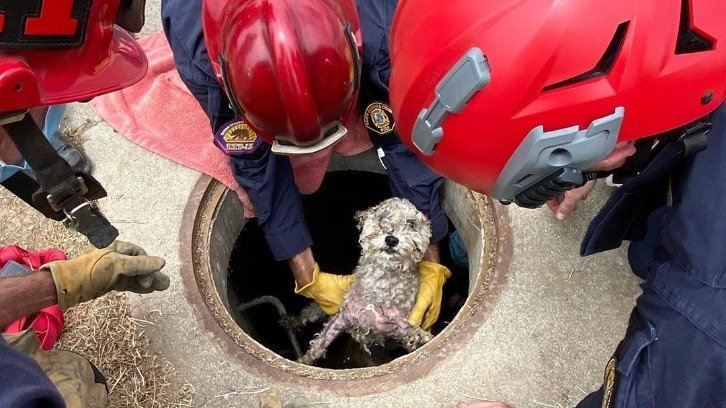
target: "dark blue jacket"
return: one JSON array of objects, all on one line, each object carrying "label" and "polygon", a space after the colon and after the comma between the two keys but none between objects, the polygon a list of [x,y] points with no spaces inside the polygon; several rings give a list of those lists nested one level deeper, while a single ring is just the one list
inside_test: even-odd
[{"label": "dark blue jacket", "polygon": [[[665,149],[636,177],[614,194],[592,223],[583,243],[583,253],[592,253],[617,245],[620,239],[645,232],[644,238],[630,242],[629,259],[634,272],[644,280],[626,335],[613,356],[613,382],[606,375],[604,387],[586,398],[578,407],[597,407],[718,408],[726,407],[726,103],[711,116],[715,126],[708,136],[708,149],[689,157],[671,155]],[[643,180],[643,176],[649,179],[647,185],[628,192],[629,184]],[[650,214],[643,214],[642,209],[651,207],[659,207]],[[610,401],[611,405],[602,405],[603,398]],[[672,204],[667,203],[670,190]]]},{"label": "dark blue jacket", "polygon": [[65,407],[63,399],[43,370],[32,358],[19,352],[9,346],[0,335],[0,408],[8,408]]}]

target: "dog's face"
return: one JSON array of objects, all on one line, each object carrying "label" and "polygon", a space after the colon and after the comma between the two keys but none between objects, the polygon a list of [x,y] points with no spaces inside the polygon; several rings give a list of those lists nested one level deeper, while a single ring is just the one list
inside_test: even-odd
[{"label": "dog's face", "polygon": [[410,268],[412,263],[418,263],[422,258],[428,247],[431,237],[431,228],[429,219],[408,200],[397,198],[391,198],[365,211],[356,213],[358,228],[361,232],[359,242],[362,248],[362,257],[370,259],[380,259],[389,264],[397,263],[404,269]]}]

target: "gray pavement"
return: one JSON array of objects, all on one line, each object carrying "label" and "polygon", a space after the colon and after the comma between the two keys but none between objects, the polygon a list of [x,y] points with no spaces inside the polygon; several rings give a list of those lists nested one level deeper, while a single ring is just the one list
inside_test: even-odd
[{"label": "gray pavement", "polygon": [[[149,253],[165,257],[173,285],[165,293],[133,298],[138,312],[153,310],[162,313],[156,324],[147,328],[152,349],[174,365],[180,377],[192,384],[197,394],[197,403],[206,407],[258,407],[256,391],[269,387],[277,388],[285,401],[304,394],[313,402],[325,402],[331,407],[452,407],[458,402],[481,398],[506,400],[518,407],[571,407],[587,393],[599,386],[604,366],[624,332],[630,311],[639,292],[638,281],[629,270],[624,248],[584,259],[578,256],[579,241],[589,220],[607,195],[607,188],[599,188],[572,219],[560,223],[545,209],[529,211],[510,207],[514,251],[506,287],[494,309],[470,341],[424,376],[392,390],[362,397],[345,397],[335,393],[301,389],[287,383],[278,383],[255,372],[229,356],[195,318],[193,308],[187,301],[179,273],[179,234],[184,206],[199,174],[147,151],[127,141],[94,115],[88,105],[73,105],[69,111],[67,123],[73,127],[89,120],[91,125],[83,135],[84,147],[96,165],[95,175],[110,193],[110,198],[102,200],[102,209],[120,230],[123,238],[143,245]],[[158,1],[151,0],[147,6],[149,10],[146,32],[159,28]]]}]

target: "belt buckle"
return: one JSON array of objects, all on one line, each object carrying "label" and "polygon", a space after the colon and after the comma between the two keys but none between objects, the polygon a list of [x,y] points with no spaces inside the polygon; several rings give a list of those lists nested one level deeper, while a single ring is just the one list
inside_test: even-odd
[{"label": "belt buckle", "polygon": [[60,196],[56,194],[48,194],[46,197],[49,204],[56,212],[65,211],[65,207],[68,207],[67,203],[77,197],[85,200],[84,196],[88,193],[88,188],[83,178],[81,177],[77,177],[78,184],[78,188],[71,195],[67,196]]}]

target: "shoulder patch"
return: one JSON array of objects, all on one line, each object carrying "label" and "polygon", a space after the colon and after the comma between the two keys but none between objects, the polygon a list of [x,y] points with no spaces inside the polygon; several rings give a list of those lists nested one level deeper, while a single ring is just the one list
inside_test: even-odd
[{"label": "shoulder patch", "polygon": [[226,154],[232,156],[238,156],[251,153],[260,145],[261,141],[257,134],[245,120],[234,120],[226,124],[215,134],[214,139],[215,144]]},{"label": "shoulder patch", "polygon": [[373,102],[366,107],[364,114],[364,125],[371,131],[381,135],[386,135],[394,131],[395,127],[395,122],[391,108],[386,104],[379,102]]}]

